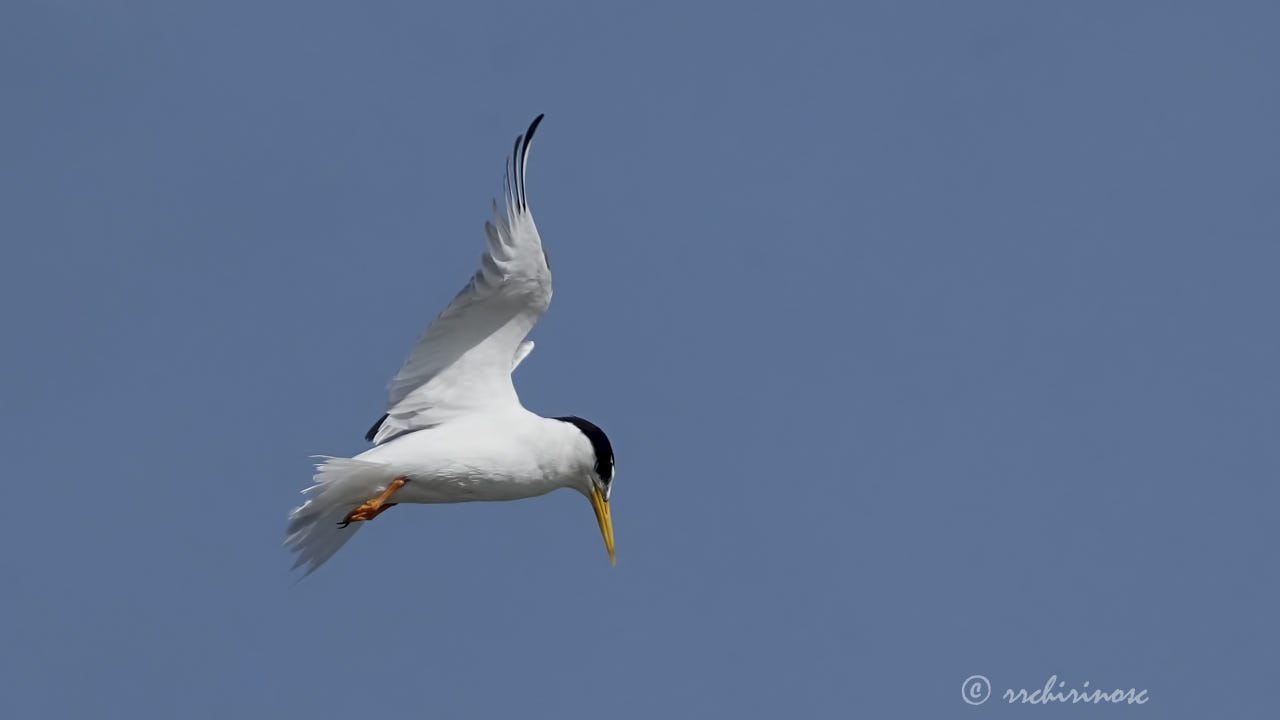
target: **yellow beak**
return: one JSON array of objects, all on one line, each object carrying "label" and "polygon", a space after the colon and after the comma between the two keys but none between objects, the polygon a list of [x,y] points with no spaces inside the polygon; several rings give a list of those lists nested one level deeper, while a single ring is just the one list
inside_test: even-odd
[{"label": "yellow beak", "polygon": [[616,565],[614,536],[608,501],[604,499],[593,483],[591,488],[590,499],[605,543],[611,560],[611,564]]}]

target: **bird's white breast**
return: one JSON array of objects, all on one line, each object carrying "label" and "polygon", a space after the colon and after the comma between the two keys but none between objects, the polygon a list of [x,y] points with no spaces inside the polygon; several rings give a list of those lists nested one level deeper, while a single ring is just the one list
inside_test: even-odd
[{"label": "bird's white breast", "polygon": [[545,419],[520,409],[491,414],[478,414],[407,434],[361,454],[357,459],[387,464],[409,481],[395,496],[396,502],[435,503],[494,500],[513,500],[536,496],[573,484],[582,470],[572,444],[573,436],[558,428],[565,423]]}]

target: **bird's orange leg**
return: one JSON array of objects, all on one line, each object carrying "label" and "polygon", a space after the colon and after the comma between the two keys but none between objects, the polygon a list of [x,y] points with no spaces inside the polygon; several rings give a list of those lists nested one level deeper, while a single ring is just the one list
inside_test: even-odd
[{"label": "bird's orange leg", "polygon": [[348,513],[338,527],[345,527],[352,522],[371,520],[384,511],[398,503],[387,502],[394,493],[406,484],[407,480],[403,477],[396,477],[380,495],[370,500]]}]

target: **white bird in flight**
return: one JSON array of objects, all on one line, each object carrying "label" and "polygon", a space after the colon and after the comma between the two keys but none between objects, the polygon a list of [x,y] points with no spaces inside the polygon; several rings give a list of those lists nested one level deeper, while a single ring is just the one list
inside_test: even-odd
[{"label": "white bird in flight", "polygon": [[353,458],[324,457],[306,493],[308,500],[290,514],[285,545],[298,554],[294,568],[306,565],[308,575],[322,565],[366,523],[396,504],[512,500],[538,496],[559,488],[574,488],[590,500],[612,563],[616,561],[609,503],[615,461],[609,439],[599,427],[578,417],[544,418],[525,409],[517,397],[510,374],[534,347],[525,337],[548,307],[552,294],[550,268],[527,202],[525,177],[530,144],[543,115],[539,115],[517,141],[506,170],[504,207],[494,204],[494,220],[484,226],[488,245],[471,280],[430,325],[390,384],[388,411],[365,435],[375,446]]}]

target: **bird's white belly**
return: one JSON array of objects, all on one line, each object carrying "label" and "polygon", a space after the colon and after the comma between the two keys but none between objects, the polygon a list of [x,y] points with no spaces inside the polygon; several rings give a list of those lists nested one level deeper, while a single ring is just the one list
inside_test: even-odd
[{"label": "bird's white belly", "polygon": [[390,477],[404,477],[408,482],[395,493],[391,501],[410,503],[438,503],[515,500],[542,495],[565,485],[565,478],[541,460],[535,444],[520,441],[519,428],[501,418],[496,421],[428,429],[409,434],[361,454],[358,459],[387,464]]},{"label": "bird's white belly", "polygon": [[459,476],[446,474],[416,473],[410,471],[407,475],[407,483],[391,498],[395,502],[418,503],[424,504],[479,501],[501,501],[522,499],[541,495],[557,488],[559,484],[540,480],[522,480],[495,477]]}]

